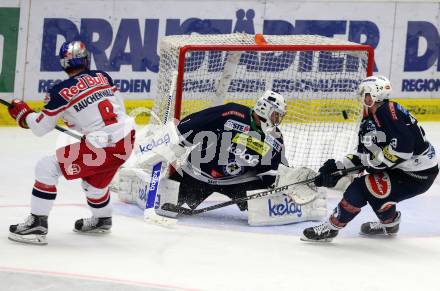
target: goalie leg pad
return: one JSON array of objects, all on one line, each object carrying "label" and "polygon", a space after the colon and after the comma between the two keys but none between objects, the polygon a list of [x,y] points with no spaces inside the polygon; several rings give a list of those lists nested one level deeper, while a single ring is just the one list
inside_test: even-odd
[{"label": "goalie leg pad", "polygon": [[117,180],[115,180],[114,185],[111,186],[111,189],[118,193],[118,196],[120,200],[126,203],[137,204],[141,209],[145,209],[146,203],[146,196],[148,192],[150,175],[148,172],[141,169],[135,168],[122,168],[119,172]]},{"label": "goalie leg pad", "polygon": [[[314,200],[304,205],[300,205],[295,203],[286,195],[275,196],[249,200],[248,203],[248,221],[249,225],[254,226],[282,225],[311,220],[320,220],[326,217],[327,213],[325,193],[322,191],[317,192]],[[248,195],[252,194],[256,191],[249,191]]]},{"label": "goalie leg pad", "polygon": [[[149,191],[151,174],[141,169],[133,168],[122,168],[119,173],[117,181],[115,181],[115,186],[111,189],[117,192],[120,200],[126,203],[137,204],[141,209],[145,209],[146,207],[147,196]],[[155,204],[156,213],[164,216],[175,217],[177,214],[173,212],[169,212],[158,208],[165,203],[177,204],[178,202],[179,189],[180,183],[176,181],[165,178],[159,180],[159,186]]]},{"label": "goalie leg pad", "polygon": [[161,206],[166,203],[170,203],[176,205],[178,202],[180,183],[176,181],[167,178],[163,178],[160,182],[157,196],[155,206],[155,210],[158,215],[169,217],[176,217],[178,213],[174,212],[168,211],[162,209]]}]

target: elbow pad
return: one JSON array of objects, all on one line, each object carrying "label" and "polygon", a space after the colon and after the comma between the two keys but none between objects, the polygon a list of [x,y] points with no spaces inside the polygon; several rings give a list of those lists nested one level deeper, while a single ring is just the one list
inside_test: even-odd
[{"label": "elbow pad", "polygon": [[358,155],[352,154],[350,154],[344,157],[342,162],[345,169],[349,168],[356,167],[362,165],[362,163],[361,159]]}]

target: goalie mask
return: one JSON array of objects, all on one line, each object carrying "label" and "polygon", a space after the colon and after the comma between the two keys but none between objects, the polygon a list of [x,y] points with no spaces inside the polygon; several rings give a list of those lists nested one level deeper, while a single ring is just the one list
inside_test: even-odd
[{"label": "goalie mask", "polygon": [[256,104],[253,109],[256,114],[260,117],[262,131],[266,134],[272,131],[281,123],[284,116],[286,112],[285,105],[284,97],[278,93],[268,90],[257,100]]},{"label": "goalie mask", "polygon": [[359,90],[360,94],[363,104],[367,107],[371,107],[377,102],[381,102],[385,100],[389,99],[391,91],[392,90],[390,81],[386,77],[382,76],[370,76],[363,80],[360,85]]},{"label": "goalie mask", "polygon": [[59,53],[60,63],[64,70],[65,70],[83,67],[89,70],[90,64],[90,59],[89,54],[83,42],[79,41],[75,41],[71,42],[65,42],[61,47]]}]

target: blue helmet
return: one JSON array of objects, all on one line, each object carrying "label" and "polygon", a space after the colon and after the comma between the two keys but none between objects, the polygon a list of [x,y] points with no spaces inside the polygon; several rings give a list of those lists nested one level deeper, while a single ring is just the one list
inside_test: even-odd
[{"label": "blue helmet", "polygon": [[84,43],[80,41],[75,41],[71,42],[64,42],[61,47],[59,53],[60,63],[64,70],[75,68],[84,67],[89,69],[90,65],[90,57],[88,52]]}]

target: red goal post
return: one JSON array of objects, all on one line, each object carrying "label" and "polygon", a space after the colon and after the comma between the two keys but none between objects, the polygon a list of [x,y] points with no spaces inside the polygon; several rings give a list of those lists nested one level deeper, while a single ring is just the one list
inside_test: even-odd
[{"label": "red goal post", "polygon": [[[161,39],[160,66],[156,99],[154,110],[161,118],[170,111],[171,116],[179,120],[187,115],[205,108],[230,102],[236,102],[252,107],[259,96],[266,90],[273,90],[285,96],[288,111],[281,128],[285,138],[286,154],[290,164],[294,166],[306,166],[316,169],[328,158],[340,156],[348,152],[356,144],[357,132],[362,115],[362,107],[357,90],[360,81],[367,76],[372,75],[374,62],[374,51],[372,47],[326,37],[307,35],[277,36],[269,35],[257,44],[255,36],[239,33],[222,35],[194,35],[168,36]],[[171,86],[173,72],[177,72],[176,90],[169,105],[167,99]]]}]

